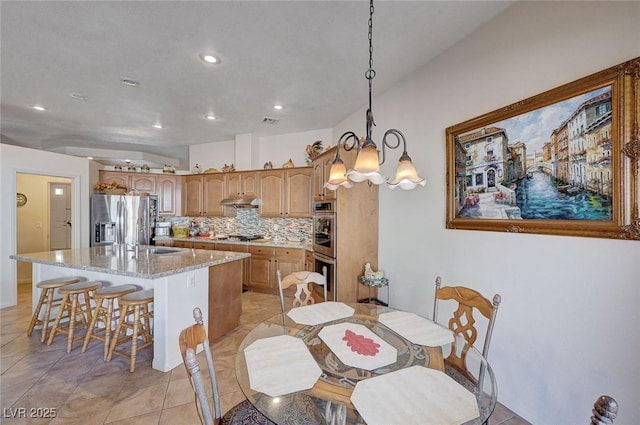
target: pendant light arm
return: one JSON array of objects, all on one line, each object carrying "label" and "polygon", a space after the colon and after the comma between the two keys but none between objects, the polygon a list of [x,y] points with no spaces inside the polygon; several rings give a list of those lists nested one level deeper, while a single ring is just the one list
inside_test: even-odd
[{"label": "pendant light arm", "polygon": [[[386,147],[393,150],[399,148],[401,141],[403,145],[403,156],[407,156],[406,141],[405,137],[402,132],[396,129],[390,129],[385,132],[382,141],[382,161],[378,164],[382,165],[385,161],[385,153]],[[396,137],[396,144],[391,144],[387,139],[388,135],[392,135]]]},{"label": "pendant light arm", "polygon": [[337,146],[336,159],[340,158],[339,149],[341,145],[346,151],[350,151],[356,148],[360,151],[359,140],[357,135],[352,131],[348,131],[341,135],[338,141]]}]

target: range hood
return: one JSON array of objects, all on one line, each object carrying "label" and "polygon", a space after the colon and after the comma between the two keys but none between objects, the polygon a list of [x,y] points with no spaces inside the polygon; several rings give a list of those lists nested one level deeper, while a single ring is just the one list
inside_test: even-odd
[{"label": "range hood", "polygon": [[229,206],[237,208],[258,208],[261,203],[260,199],[256,197],[242,197],[240,198],[228,198],[221,200],[220,204],[224,206]]}]

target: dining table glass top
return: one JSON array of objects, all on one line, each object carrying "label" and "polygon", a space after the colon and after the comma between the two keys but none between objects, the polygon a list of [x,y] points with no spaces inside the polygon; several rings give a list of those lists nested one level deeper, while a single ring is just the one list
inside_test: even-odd
[{"label": "dining table glass top", "polygon": [[[440,410],[437,421],[454,424],[484,424],[491,415],[497,400],[496,381],[490,365],[475,347],[466,347],[466,371],[459,371],[448,365],[446,359],[452,351],[459,353],[465,349],[463,338],[452,336],[450,342],[432,347],[412,342],[381,322],[379,315],[400,311],[389,307],[374,304],[348,303],[354,314],[324,323],[309,325],[297,323],[286,314],[278,314],[259,324],[249,332],[240,345],[236,358],[236,376],[242,391],[255,408],[276,424],[292,423],[367,424],[385,423],[387,415],[401,420],[405,410],[413,408],[428,409],[427,416],[436,410]],[[247,355],[255,359],[258,344],[270,342],[290,346],[293,338],[301,340],[309,353],[281,351],[276,353],[273,368],[265,350],[260,366],[265,369],[260,380],[272,382],[274,387],[283,388],[286,394],[275,392],[257,384],[255,368],[258,363],[252,359],[253,386],[247,362]],[[417,380],[415,371],[435,374],[437,379],[454,388],[428,388],[419,381],[400,384],[396,390],[392,389],[390,378],[402,374],[411,381]],[[474,413],[467,415],[455,403],[462,403],[454,393],[459,390],[467,394],[472,401]],[[305,378],[296,363],[311,360],[320,368],[318,373],[310,371]],[[378,362],[371,363],[371,357],[361,364],[351,358],[359,352],[368,358],[372,346],[376,357],[386,357]],[[352,349],[341,352],[336,345],[340,339]],[[427,406],[429,399],[438,405]],[[296,422],[296,415],[300,415],[300,422]],[[389,385],[381,379],[389,380]]]}]

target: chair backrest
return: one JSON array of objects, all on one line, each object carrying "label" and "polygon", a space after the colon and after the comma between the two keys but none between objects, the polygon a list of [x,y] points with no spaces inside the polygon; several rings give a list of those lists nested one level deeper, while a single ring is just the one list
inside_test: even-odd
[{"label": "chair backrest", "polygon": [[593,425],[599,425],[612,424],[614,420],[617,416],[618,410],[618,405],[615,399],[611,397],[606,395],[601,395],[596,401],[592,410],[593,415],[590,424]]},{"label": "chair backrest", "polygon": [[300,271],[294,272],[282,278],[280,270],[277,270],[277,275],[280,299],[281,303],[281,309],[284,314],[285,310],[285,303],[284,290],[296,284],[296,291],[294,295],[293,307],[296,307],[313,304],[315,303],[309,283],[320,285],[323,287],[324,295],[324,301],[327,302],[327,269],[325,265],[322,274],[316,272],[306,271]]},{"label": "chair backrest", "polygon": [[[196,323],[193,325],[181,331],[179,338],[180,349],[186,369],[189,374],[196,397],[196,405],[201,421],[206,425],[217,425],[220,420],[220,403],[218,387],[215,372],[214,365],[204,324],[202,312],[197,306],[193,311],[193,315]],[[208,369],[210,383],[212,391],[214,406],[213,413],[210,407],[205,389],[205,384],[200,372],[200,368],[196,354],[199,346],[203,348]]]},{"label": "chair backrest", "polygon": [[465,340],[465,344],[459,356],[454,342],[451,353],[446,360],[451,365],[463,372],[468,369],[465,362],[468,349],[475,344],[478,333],[473,315],[474,309],[478,311],[489,320],[482,350],[483,357],[487,358],[494,324],[501,299],[499,294],[494,295],[493,303],[484,297],[479,292],[469,288],[460,286],[447,287],[441,287],[441,278],[439,275],[436,279],[436,287],[434,299],[433,319],[437,322],[438,300],[453,300],[458,303],[458,307],[448,322],[448,326],[454,333],[462,336]]}]

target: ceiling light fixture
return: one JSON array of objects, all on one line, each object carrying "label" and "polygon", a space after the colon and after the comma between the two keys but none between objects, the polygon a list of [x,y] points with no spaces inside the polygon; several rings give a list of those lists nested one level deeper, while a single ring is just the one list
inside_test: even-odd
[{"label": "ceiling light fixture", "polygon": [[35,105],[31,107],[34,109],[40,111],[44,111],[48,110],[44,107],[40,105]]},{"label": "ceiling light fixture", "polygon": [[126,78],[122,78],[121,81],[123,84],[129,86],[133,87],[137,87],[141,84],[139,82],[131,79]]},{"label": "ceiling light fixture", "polygon": [[278,110],[283,110],[284,108],[284,106],[279,104],[277,104],[273,106],[273,109]]},{"label": "ceiling light fixture", "polygon": [[154,124],[151,126],[157,129],[163,129],[164,127],[164,126],[158,123],[156,124]]},{"label": "ceiling light fixture", "polygon": [[212,114],[208,114],[204,116],[207,120],[215,120],[218,118],[214,115]]},{"label": "ceiling light fixture", "polygon": [[[368,180],[370,184],[380,185],[386,181],[388,186],[392,189],[399,187],[405,190],[415,189],[417,185],[426,186],[426,180],[418,176],[415,166],[408,155],[406,148],[406,140],[403,134],[397,129],[390,129],[385,132],[382,141],[382,161],[379,163],[379,152],[376,145],[372,139],[372,128],[375,124],[372,112],[372,81],[376,74],[373,68],[373,58],[372,31],[374,7],[373,0],[370,0],[370,10],[368,24],[369,56],[369,69],[365,72],[365,76],[368,81],[369,104],[366,113],[366,136],[362,145],[358,136],[352,131],[345,132],[339,139],[336,150],[336,154],[330,170],[329,180],[325,183],[324,187],[331,190],[336,190],[341,186],[347,188],[353,187],[352,182],[363,182]],[[385,148],[394,149],[399,147],[402,142],[403,152],[400,158],[394,180],[388,181],[380,172],[380,166],[385,162]],[[347,152],[357,147],[357,155],[355,164],[353,169],[346,171],[345,165],[340,156],[340,148],[341,144]],[[387,136],[393,136],[397,139],[395,144],[388,141]]]},{"label": "ceiling light fixture", "polygon": [[200,57],[204,62],[211,64],[219,64],[221,61],[219,57],[207,54],[201,54]]},{"label": "ceiling light fixture", "polygon": [[85,101],[88,100],[88,96],[87,95],[83,95],[78,93],[71,93],[70,96],[75,99],[77,100],[81,100]]}]

